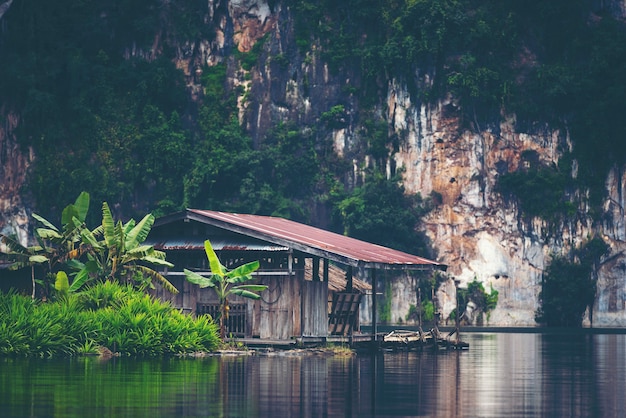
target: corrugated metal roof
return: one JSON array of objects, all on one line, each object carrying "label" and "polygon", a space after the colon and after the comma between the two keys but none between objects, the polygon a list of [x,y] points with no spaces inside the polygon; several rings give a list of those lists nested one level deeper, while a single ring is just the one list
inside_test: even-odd
[{"label": "corrugated metal roof", "polygon": [[[267,242],[256,240],[239,240],[211,239],[211,244],[214,250],[218,251],[222,250],[233,251],[259,251],[270,252],[287,251],[288,247],[282,246]],[[170,250],[195,250],[204,251],[204,239],[196,238],[172,238],[168,237],[161,240],[152,240],[148,238],[145,244],[154,246],[156,249],[165,251]]]},{"label": "corrugated metal roof", "polygon": [[194,209],[187,209],[186,217],[277,244],[277,245],[292,248],[310,254],[327,258],[353,266],[360,266],[368,268],[400,268],[415,269],[434,268],[445,269],[445,265],[432,260],[382,246],[370,243],[286,219],[277,217],[222,212]]}]

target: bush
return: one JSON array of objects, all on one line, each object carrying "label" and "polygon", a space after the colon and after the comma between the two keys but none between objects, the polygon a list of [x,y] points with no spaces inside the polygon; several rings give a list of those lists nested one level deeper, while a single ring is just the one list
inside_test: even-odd
[{"label": "bush", "polygon": [[211,351],[217,348],[220,342],[216,325],[210,317],[204,316],[196,318],[183,314],[166,303],[154,299],[129,287],[104,281],[80,294],[71,294],[67,297],[51,303],[38,303],[25,296],[18,295],[14,292],[0,293],[0,355],[53,356],[68,356],[94,351],[94,345],[103,346],[123,355],[153,356],[167,354],[179,354],[200,351]]}]

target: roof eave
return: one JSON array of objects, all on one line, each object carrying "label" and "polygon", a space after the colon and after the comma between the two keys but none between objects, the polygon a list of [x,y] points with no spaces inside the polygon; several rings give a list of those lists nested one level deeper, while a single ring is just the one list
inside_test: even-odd
[{"label": "roof eave", "polygon": [[179,212],[160,218],[156,220],[154,226],[158,226],[180,220],[191,220],[207,224],[269,242],[311,255],[326,259],[349,266],[356,267],[361,267],[366,269],[389,270],[417,270],[426,271],[437,270],[446,271],[447,265],[434,262],[421,264],[386,263],[372,262],[356,259],[339,254],[268,234],[249,228],[201,214],[187,209],[187,210]]}]

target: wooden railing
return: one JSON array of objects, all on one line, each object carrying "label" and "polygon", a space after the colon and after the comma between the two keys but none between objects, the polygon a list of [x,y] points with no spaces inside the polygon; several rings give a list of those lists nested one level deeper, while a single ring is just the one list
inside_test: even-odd
[{"label": "wooden railing", "polygon": [[[229,304],[229,313],[225,323],[226,336],[245,337],[246,335],[246,330],[247,320],[246,322],[247,305],[245,304]],[[219,304],[215,303],[208,304],[206,303],[198,303],[196,313],[198,315],[205,314],[209,314],[216,322],[219,321],[220,313]]]}]

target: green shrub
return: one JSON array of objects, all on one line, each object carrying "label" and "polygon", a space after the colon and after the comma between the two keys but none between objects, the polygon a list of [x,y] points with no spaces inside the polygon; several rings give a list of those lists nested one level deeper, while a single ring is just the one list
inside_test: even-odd
[{"label": "green shrub", "polygon": [[145,356],[187,353],[197,351],[212,351],[220,345],[217,326],[209,316],[194,317],[182,314],[168,303],[160,302],[141,292],[133,290],[131,286],[105,282],[96,285],[81,294],[71,294],[54,302],[37,303],[14,292],[0,293],[0,355],[53,356],[66,356],[96,352],[99,345],[124,355]]},{"label": "green shrub", "polygon": [[[483,320],[483,315],[486,315],[488,320],[490,312],[497,306],[499,292],[492,288],[491,286],[490,293],[486,293],[483,284],[475,278],[468,285],[467,289],[457,288],[458,295],[459,311],[461,312],[465,312],[467,305],[471,300],[476,306],[476,310],[478,317],[478,324],[482,324]],[[450,318],[453,319],[452,315]]]}]

